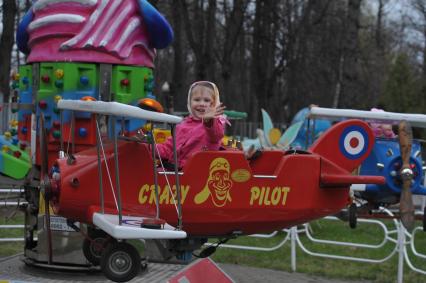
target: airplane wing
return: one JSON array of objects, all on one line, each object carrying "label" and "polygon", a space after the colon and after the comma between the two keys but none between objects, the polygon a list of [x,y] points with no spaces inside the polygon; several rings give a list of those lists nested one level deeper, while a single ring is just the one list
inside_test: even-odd
[{"label": "airplane wing", "polygon": [[117,102],[94,101],[72,100],[62,100],[64,99],[58,101],[57,107],[60,109],[88,112],[107,115],[111,115],[121,117],[126,117],[147,120],[157,122],[163,122],[172,124],[176,124],[182,122],[182,118],[177,116],[161,113],[145,110],[135,106],[124,104]]},{"label": "airplane wing", "polygon": [[369,122],[385,122],[393,124],[396,124],[403,120],[408,121],[413,127],[417,127],[426,128],[426,115],[422,114],[412,114],[392,112],[379,112],[358,110],[346,109],[323,108],[321,107],[311,107],[309,117],[314,118],[327,118],[333,120],[342,120],[342,118],[352,118],[361,119],[365,120]]},{"label": "airplane wing", "polygon": [[113,237],[117,239],[183,239],[187,237],[186,231],[178,230],[172,226],[166,223],[162,224],[163,228],[154,229],[150,228],[144,228],[141,225],[149,218],[127,216],[123,216],[123,221],[122,225],[119,225],[119,220],[118,215],[97,213],[95,212],[93,215],[93,223],[101,229]]}]

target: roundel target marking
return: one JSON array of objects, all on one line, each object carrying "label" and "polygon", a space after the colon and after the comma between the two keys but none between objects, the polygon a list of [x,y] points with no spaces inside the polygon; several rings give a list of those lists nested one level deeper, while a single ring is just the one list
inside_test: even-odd
[{"label": "roundel target marking", "polygon": [[344,156],[350,159],[357,159],[364,155],[367,150],[369,142],[367,133],[365,129],[359,126],[350,126],[345,128],[342,133],[339,142],[339,147]]}]

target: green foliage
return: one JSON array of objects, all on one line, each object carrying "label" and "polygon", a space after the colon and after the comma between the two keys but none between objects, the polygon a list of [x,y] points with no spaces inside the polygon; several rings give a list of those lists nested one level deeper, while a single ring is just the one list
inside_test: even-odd
[{"label": "green foliage", "polygon": [[390,67],[389,75],[385,83],[384,94],[382,97],[381,102],[386,106],[386,110],[395,112],[418,113],[424,113],[425,110],[424,105],[424,97],[422,97],[421,86],[421,81],[415,70],[410,62],[410,59],[408,55],[404,53],[399,53]]}]

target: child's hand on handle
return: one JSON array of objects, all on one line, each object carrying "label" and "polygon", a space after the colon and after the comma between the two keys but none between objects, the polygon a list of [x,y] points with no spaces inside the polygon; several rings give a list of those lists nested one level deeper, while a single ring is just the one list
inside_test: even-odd
[{"label": "child's hand on handle", "polygon": [[207,109],[204,116],[203,117],[203,121],[206,126],[210,126],[212,125],[212,121],[214,118],[218,118],[220,116],[224,114],[224,110],[226,109],[226,106],[221,103],[219,104],[221,105],[211,107]]}]

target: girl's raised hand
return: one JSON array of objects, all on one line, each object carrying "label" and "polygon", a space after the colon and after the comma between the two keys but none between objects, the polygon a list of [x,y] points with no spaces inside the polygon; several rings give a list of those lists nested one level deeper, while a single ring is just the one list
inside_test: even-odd
[{"label": "girl's raised hand", "polygon": [[222,103],[221,102],[219,106],[213,107],[208,108],[203,117],[204,124],[205,123],[210,123],[213,118],[217,118],[222,115],[224,114],[224,110],[226,109],[226,106]]}]

